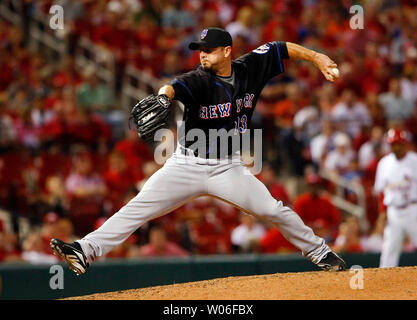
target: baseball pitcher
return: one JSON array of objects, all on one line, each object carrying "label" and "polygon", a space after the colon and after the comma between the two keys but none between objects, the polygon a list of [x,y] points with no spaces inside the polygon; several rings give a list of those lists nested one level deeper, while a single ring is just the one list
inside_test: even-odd
[{"label": "baseball pitcher", "polygon": [[[171,212],[186,202],[203,195],[209,195],[225,201],[249,214],[272,223],[279,228],[283,235],[314,263],[324,270],[340,271],[346,268],[345,262],[331,250],[324,240],[313,233],[293,210],[271,196],[268,190],[244,165],[239,143],[229,143],[231,139],[226,139],[228,143],[221,143],[223,137],[211,139],[212,131],[225,133],[228,137],[245,135],[248,131],[256,103],[263,88],[270,79],[284,72],[284,59],[300,59],[313,63],[330,82],[337,78],[337,65],[327,56],[292,43],[279,41],[267,43],[235,60],[231,58],[232,38],[228,32],[219,28],[207,28],[202,31],[200,39],[189,44],[190,49],[199,51],[201,64],[197,69],[179,76],[170,83],[161,87],[157,95],[150,95],[134,106],[131,115],[140,137],[146,141],[154,138],[155,131],[165,125],[168,111],[172,100],[179,100],[184,106],[182,134],[178,134],[177,149],[160,170],[150,177],[136,196],[95,231],[72,243],[66,243],[58,239],[52,239],[50,244],[55,254],[67,261],[71,269],[78,274],[84,273],[97,257],[105,254],[124,241],[137,229],[150,220]],[[206,139],[192,139],[202,133]]]}]

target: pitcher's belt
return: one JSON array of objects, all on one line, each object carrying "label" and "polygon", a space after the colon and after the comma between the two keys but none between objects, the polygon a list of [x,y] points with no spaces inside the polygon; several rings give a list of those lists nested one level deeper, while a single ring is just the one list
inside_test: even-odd
[{"label": "pitcher's belt", "polygon": [[[186,148],[181,145],[179,145],[179,149],[181,153],[181,154],[190,156],[199,157],[205,159],[210,159],[210,153],[208,152],[205,153],[207,154],[199,154],[198,152],[198,148],[197,150],[193,150],[188,148]],[[231,153],[224,156],[220,157],[219,152],[216,153],[218,153],[215,158],[214,156],[212,159],[231,159],[233,156],[233,154]]]}]

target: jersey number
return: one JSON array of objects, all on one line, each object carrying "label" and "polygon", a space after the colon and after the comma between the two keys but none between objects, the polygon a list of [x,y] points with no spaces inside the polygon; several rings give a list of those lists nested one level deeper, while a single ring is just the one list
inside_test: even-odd
[{"label": "jersey number", "polygon": [[235,131],[236,133],[238,129],[240,133],[245,133],[247,129],[247,117],[248,116],[244,115],[241,117],[237,117],[237,119],[235,121]]}]

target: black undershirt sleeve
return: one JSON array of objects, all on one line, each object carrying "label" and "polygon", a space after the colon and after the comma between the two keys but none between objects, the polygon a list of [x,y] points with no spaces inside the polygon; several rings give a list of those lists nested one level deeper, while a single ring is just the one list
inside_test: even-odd
[{"label": "black undershirt sleeve", "polygon": [[282,59],[289,59],[288,49],[286,43],[287,42],[281,41],[277,41],[278,46],[281,56]]}]

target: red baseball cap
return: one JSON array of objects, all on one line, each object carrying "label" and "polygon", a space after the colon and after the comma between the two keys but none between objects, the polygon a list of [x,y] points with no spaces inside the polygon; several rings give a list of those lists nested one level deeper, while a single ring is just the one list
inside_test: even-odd
[{"label": "red baseball cap", "polygon": [[305,179],[307,184],[312,185],[320,184],[322,181],[321,177],[318,174],[314,173],[310,173],[306,175]]},{"label": "red baseball cap", "polygon": [[391,144],[398,143],[406,143],[407,141],[407,134],[405,131],[398,129],[397,129],[392,128],[388,130],[386,138],[387,143]]},{"label": "red baseball cap", "polygon": [[44,217],[44,223],[54,223],[58,221],[59,219],[59,217],[57,213],[53,212],[48,212]]},{"label": "red baseball cap", "polygon": [[319,219],[314,220],[312,224],[314,227],[319,228],[327,228],[329,225],[327,221],[321,218],[317,218]]}]

